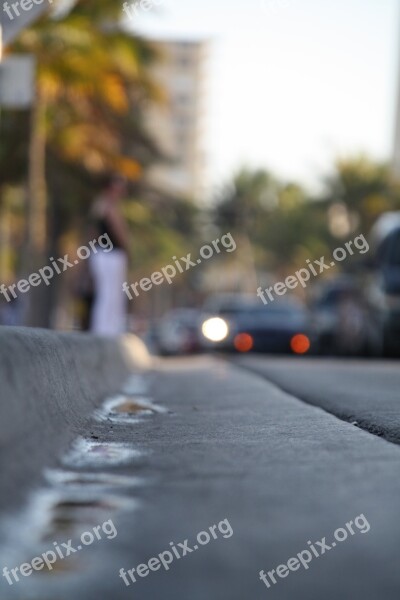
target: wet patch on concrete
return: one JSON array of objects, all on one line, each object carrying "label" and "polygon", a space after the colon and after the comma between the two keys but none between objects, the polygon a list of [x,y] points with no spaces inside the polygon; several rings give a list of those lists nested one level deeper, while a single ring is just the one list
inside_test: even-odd
[{"label": "wet patch on concrete", "polygon": [[[1,523],[1,530],[3,539],[10,540],[10,545],[7,549],[7,554],[9,555],[11,547],[17,548],[24,553],[34,545],[47,541],[65,541],[66,536],[80,535],[86,528],[98,525],[111,518],[118,512],[136,510],[140,504],[137,500],[116,493],[100,494],[85,490],[65,490],[44,488],[35,492],[29,500],[25,509],[13,515]],[[4,563],[3,549],[0,554],[0,560]],[[7,563],[11,562],[8,556]]]},{"label": "wet patch on concrete", "polygon": [[156,404],[148,397],[144,396],[122,395],[109,398],[105,401],[102,408],[95,411],[95,418],[97,422],[110,421],[114,423],[138,423],[141,421],[140,417],[149,416],[157,414],[168,414],[168,410]]},{"label": "wet patch on concrete", "polygon": [[117,466],[129,463],[143,456],[143,453],[127,444],[112,442],[100,442],[87,439],[82,437],[75,440],[70,450],[62,460],[63,465],[69,468],[101,468],[107,466]]},{"label": "wet patch on concrete", "polygon": [[121,511],[134,510],[138,507],[138,502],[127,497],[114,494],[109,495],[89,493],[81,490],[59,495],[52,506],[50,512],[49,521],[41,536],[41,541],[49,543],[62,538],[76,537],[80,536],[85,529],[97,526],[110,519],[116,513]]},{"label": "wet patch on concrete", "polygon": [[[116,516],[123,511],[134,512],[140,505],[137,500],[115,493],[106,494],[95,490],[62,488],[58,482],[56,489],[44,488],[32,494],[25,508],[1,523],[1,536],[4,541],[0,554],[0,564],[10,570],[24,563],[31,563],[35,557],[41,557],[45,554],[55,555],[50,569],[46,566],[40,570],[32,570],[30,577],[21,577],[10,586],[3,580],[0,584],[0,597],[9,599],[16,598],[43,598],[43,583],[46,587],[51,580],[55,581],[62,577],[80,576],[93,567],[96,553],[96,545],[105,543],[115,538],[118,533]],[[89,535],[93,541],[83,543],[83,535]],[[74,548],[74,552],[65,550],[66,546]],[[2,592],[5,584],[7,589],[7,595]],[[94,535],[97,528],[98,535]]]},{"label": "wet patch on concrete", "polygon": [[[118,514],[127,511],[134,513],[141,505],[136,498],[132,498],[134,488],[148,484],[143,478],[108,472],[114,468],[140,464],[145,454],[131,444],[108,441],[109,434],[113,432],[113,425],[137,423],[168,411],[154,403],[148,394],[149,386],[145,376],[134,374],[121,387],[120,393],[105,400],[102,407],[94,413],[93,417],[97,424],[95,433],[77,438],[61,460],[61,467],[57,469],[45,469],[44,476],[47,486],[33,493],[27,503],[26,508],[0,523],[0,534],[4,542],[0,551],[0,564],[11,569],[51,551],[55,551],[56,545],[73,540],[77,552],[55,562],[51,569],[35,570],[30,577],[21,577],[19,582],[12,586],[6,585],[7,594],[1,592],[4,582],[0,582],[0,597],[8,600],[33,599],[55,598],[63,590],[69,589],[71,581],[77,583],[91,576],[98,566],[97,560],[98,552],[108,555],[109,551],[101,540],[94,540],[93,547],[82,545],[79,541],[83,533],[90,532],[109,521],[115,521],[116,527]],[[102,540],[107,541],[107,537],[103,535]]]},{"label": "wet patch on concrete", "polygon": [[59,469],[47,469],[44,474],[48,483],[54,486],[61,486],[70,489],[78,489],[87,488],[98,491],[128,488],[132,488],[145,485],[145,480],[139,477],[127,476],[110,473],[94,472],[82,472],[70,471]]}]

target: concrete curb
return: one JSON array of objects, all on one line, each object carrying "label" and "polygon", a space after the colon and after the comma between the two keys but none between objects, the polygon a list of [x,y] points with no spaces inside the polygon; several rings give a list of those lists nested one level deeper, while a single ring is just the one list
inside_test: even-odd
[{"label": "concrete curb", "polygon": [[118,339],[97,338],[86,334],[61,334],[38,329],[0,327],[0,468],[2,488],[6,493],[0,495],[0,510],[20,502],[27,487],[40,480],[42,467],[55,464],[59,455],[73,438],[87,430],[89,416],[106,396],[119,390],[129,373],[146,369],[151,363],[144,345],[134,336],[128,336]]}]

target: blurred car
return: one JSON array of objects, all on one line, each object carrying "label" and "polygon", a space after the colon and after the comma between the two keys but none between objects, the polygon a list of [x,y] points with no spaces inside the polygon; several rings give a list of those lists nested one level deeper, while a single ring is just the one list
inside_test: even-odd
[{"label": "blurred car", "polygon": [[205,348],[241,352],[257,351],[275,353],[289,353],[304,354],[310,350],[310,339],[308,333],[308,317],[305,308],[298,302],[294,300],[280,300],[267,305],[262,304],[258,298],[240,294],[216,296],[209,299],[205,306],[202,327],[202,332]]},{"label": "blurred car", "polygon": [[368,317],[373,329],[373,342],[377,354],[386,356],[399,355],[400,351],[400,212],[392,212],[384,215],[377,221],[371,233],[371,249],[372,255],[367,266],[369,267],[366,278],[364,290],[369,312]]},{"label": "blurred car", "polygon": [[318,354],[327,355],[350,355],[355,356],[369,354],[373,351],[373,332],[372,327],[368,320],[368,308],[364,297],[361,283],[356,276],[344,275],[323,283],[315,287],[310,306],[312,336],[315,342],[315,349]]},{"label": "blurred car", "polygon": [[200,312],[194,309],[174,309],[164,315],[158,325],[155,338],[155,345],[159,353],[163,355],[182,355],[195,353],[201,351],[200,334]]}]

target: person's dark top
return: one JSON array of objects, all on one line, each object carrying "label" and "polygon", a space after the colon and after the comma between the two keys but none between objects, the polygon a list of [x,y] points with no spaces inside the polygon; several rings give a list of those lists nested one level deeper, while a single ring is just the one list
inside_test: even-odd
[{"label": "person's dark top", "polygon": [[110,224],[105,217],[97,218],[95,223],[97,228],[99,232],[99,236],[106,234],[109,238],[115,250],[116,249],[124,249],[124,247],[121,243],[118,236],[114,232]]}]

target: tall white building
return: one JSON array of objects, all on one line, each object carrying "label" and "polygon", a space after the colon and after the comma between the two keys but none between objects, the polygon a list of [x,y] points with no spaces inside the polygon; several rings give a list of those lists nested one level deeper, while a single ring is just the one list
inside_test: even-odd
[{"label": "tall white building", "polygon": [[204,196],[206,185],[205,152],[203,144],[204,136],[205,64],[208,46],[206,42],[180,41],[167,41],[153,40],[160,51],[162,58],[153,69],[153,77],[165,92],[164,103],[151,105],[146,114],[147,127],[169,159],[166,163],[156,165],[149,170],[148,182],[154,187],[177,197],[201,201]]}]

